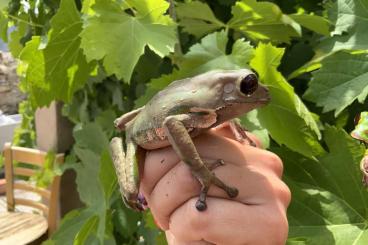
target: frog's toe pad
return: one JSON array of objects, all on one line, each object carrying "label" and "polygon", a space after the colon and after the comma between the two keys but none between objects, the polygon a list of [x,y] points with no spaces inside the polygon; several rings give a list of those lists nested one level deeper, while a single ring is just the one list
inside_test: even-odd
[{"label": "frog's toe pad", "polygon": [[232,198],[236,198],[234,197],[238,196],[239,192],[237,188],[229,187],[226,191],[229,197]]},{"label": "frog's toe pad", "polygon": [[205,211],[207,209],[207,205],[205,201],[201,200],[197,200],[196,204],[195,205],[196,209],[199,211]]}]

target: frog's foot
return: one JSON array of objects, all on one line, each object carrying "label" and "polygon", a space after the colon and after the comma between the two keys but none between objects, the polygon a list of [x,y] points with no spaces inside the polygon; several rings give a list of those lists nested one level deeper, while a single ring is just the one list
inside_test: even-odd
[{"label": "frog's foot", "polygon": [[147,209],[148,206],[145,197],[141,194],[137,194],[139,195],[135,198],[130,198],[128,199],[127,197],[123,196],[123,201],[126,206],[136,211],[140,211],[141,212]]},{"label": "frog's foot", "polygon": [[220,188],[224,190],[230,198],[235,198],[238,194],[238,189],[233,187],[231,187],[226,184],[217,177],[212,173],[210,171],[209,175],[205,174],[204,176],[195,174],[195,175],[201,184],[202,186],[200,194],[198,199],[195,205],[198,211],[202,211],[206,210],[207,206],[206,201],[207,194],[210,186],[213,184]]},{"label": "frog's foot", "polygon": [[229,125],[232,132],[237,141],[241,142],[242,143],[246,141],[252,146],[256,147],[257,146],[255,142],[250,138],[249,137],[246,133],[247,130],[242,126],[238,120],[234,119],[230,121],[229,120]]}]

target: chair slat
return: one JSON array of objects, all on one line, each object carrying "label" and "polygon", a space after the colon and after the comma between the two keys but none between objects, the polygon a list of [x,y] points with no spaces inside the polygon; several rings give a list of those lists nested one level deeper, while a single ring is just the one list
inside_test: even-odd
[{"label": "chair slat", "polygon": [[48,200],[50,199],[50,191],[48,190],[33,186],[29,184],[25,183],[15,182],[14,185],[14,189],[18,189],[26,191],[34,192],[40,195]]},{"label": "chair slat", "polygon": [[44,214],[44,215],[48,216],[48,214],[49,208],[45,205],[41,203],[33,201],[27,199],[19,198],[15,198],[15,205],[20,205],[29,206],[37,209],[42,211]]},{"label": "chair slat", "polygon": [[26,148],[22,147],[13,146],[11,147],[12,151],[12,160],[15,161],[31,164],[42,167],[45,161],[45,159],[46,153],[39,150]]},{"label": "chair slat", "polygon": [[13,171],[14,173],[14,175],[22,176],[26,176],[30,177],[34,175],[36,172],[35,170],[27,168],[19,167],[15,167]]}]

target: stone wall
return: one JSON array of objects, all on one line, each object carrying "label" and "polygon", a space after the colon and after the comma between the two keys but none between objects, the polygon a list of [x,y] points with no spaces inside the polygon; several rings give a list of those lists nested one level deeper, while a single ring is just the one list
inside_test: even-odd
[{"label": "stone wall", "polygon": [[12,57],[10,53],[6,52],[0,52],[0,110],[5,114],[17,114],[18,110],[18,105],[21,101],[25,99],[25,95],[21,93],[18,87],[19,83],[18,77],[16,73],[17,64],[16,60]]}]

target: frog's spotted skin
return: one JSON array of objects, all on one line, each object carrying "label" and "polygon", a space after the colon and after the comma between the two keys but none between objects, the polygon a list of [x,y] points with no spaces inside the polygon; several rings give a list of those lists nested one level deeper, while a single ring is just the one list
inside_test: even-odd
[{"label": "frog's spotted skin", "polygon": [[238,190],[225,184],[210,171],[211,166],[207,166],[200,157],[191,139],[204,131],[230,121],[230,127],[238,141],[242,141],[247,138],[239,124],[233,119],[251,110],[262,106],[268,103],[270,99],[267,89],[258,83],[256,75],[248,69],[228,70],[222,70],[209,72],[193,77],[173,82],[166,88],[158,93],[144,106],[128,113],[115,120],[115,125],[118,129],[126,131],[126,150],[124,150],[121,138],[115,138],[110,142],[113,161],[116,169],[119,184],[123,199],[128,206],[137,210],[142,210],[142,201],[138,194],[139,187],[138,158],[138,152],[140,148],[151,150],[171,145],[183,162],[188,165],[192,173],[198,180],[202,187],[196,207],[199,211],[206,210],[206,198],[209,188],[213,184],[224,190],[232,198],[237,196]]}]

